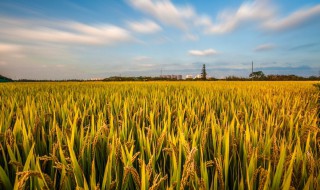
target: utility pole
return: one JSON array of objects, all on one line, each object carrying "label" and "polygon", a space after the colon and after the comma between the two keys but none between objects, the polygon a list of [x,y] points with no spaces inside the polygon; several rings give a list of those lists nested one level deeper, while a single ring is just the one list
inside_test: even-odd
[{"label": "utility pole", "polygon": [[251,74],[252,76],[251,77],[253,82],[253,60],[252,62],[252,70]]},{"label": "utility pole", "polygon": [[253,72],[253,60],[252,62],[252,74]]}]

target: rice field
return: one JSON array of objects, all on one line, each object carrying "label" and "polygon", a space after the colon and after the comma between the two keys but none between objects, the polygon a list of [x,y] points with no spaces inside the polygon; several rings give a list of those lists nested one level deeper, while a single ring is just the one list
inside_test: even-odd
[{"label": "rice field", "polygon": [[212,189],[217,190],[226,189],[271,190],[286,189],[320,189],[320,143],[318,103],[320,92],[311,84],[315,82],[220,82],[118,82],[12,83],[0,84],[0,189],[141,189],[145,190],[168,189]]}]

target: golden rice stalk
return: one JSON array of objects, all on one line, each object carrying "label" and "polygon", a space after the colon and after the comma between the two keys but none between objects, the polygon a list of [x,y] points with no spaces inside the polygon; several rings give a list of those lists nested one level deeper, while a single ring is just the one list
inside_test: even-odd
[{"label": "golden rice stalk", "polygon": [[3,136],[5,136],[5,140],[6,144],[7,145],[11,147],[12,147],[15,141],[14,136],[11,130],[12,129],[8,129],[5,131],[5,135]]},{"label": "golden rice stalk", "polygon": [[20,169],[24,168],[23,167],[23,166],[20,162],[16,161],[10,160],[9,164],[13,165],[17,167],[17,172],[21,170]]},{"label": "golden rice stalk", "polygon": [[214,166],[214,163],[216,163],[212,160],[205,162],[206,167],[210,167]]},{"label": "golden rice stalk", "polygon": [[158,176],[157,174],[153,181],[153,185],[148,189],[151,190],[155,190],[159,189],[159,187],[163,181],[167,180],[168,176],[166,175],[163,177],[159,179],[160,175],[159,173]]},{"label": "golden rice stalk", "polygon": [[129,149],[134,145],[135,141],[134,140],[130,140],[130,141],[125,142],[125,147],[126,145],[127,149]]},{"label": "golden rice stalk", "polygon": [[151,140],[152,139],[152,135],[153,135],[152,131],[150,127],[145,127],[145,128],[147,131],[147,138]]},{"label": "golden rice stalk", "polygon": [[135,168],[130,166],[130,172],[133,177],[134,181],[139,188],[140,188],[140,184],[141,180],[140,182],[140,177],[136,169]]},{"label": "golden rice stalk", "polygon": [[220,189],[225,189],[225,186],[223,178],[222,167],[220,159],[221,158],[217,159],[219,158],[214,158],[216,169],[216,170],[218,173],[218,178],[220,185]]},{"label": "golden rice stalk", "polygon": [[307,151],[307,163],[308,173],[309,175],[313,175],[315,167],[315,162],[314,157],[311,152]]},{"label": "golden rice stalk", "polygon": [[128,167],[124,167],[124,171],[122,184],[123,186],[126,182],[128,177],[129,172],[130,174],[130,169]]},{"label": "golden rice stalk", "polygon": [[153,171],[152,165],[152,161],[154,157],[153,154],[150,158],[148,163],[146,167],[147,173],[148,173],[149,181],[151,180],[151,176]]},{"label": "golden rice stalk", "polygon": [[157,147],[161,147],[159,146],[161,145],[163,141],[166,136],[166,133],[165,130],[157,140]]},{"label": "golden rice stalk", "polygon": [[136,153],[132,156],[131,163],[133,163],[139,155],[141,153],[139,152]]},{"label": "golden rice stalk", "polygon": [[[37,171],[25,171],[21,172],[17,172],[16,175],[19,176],[23,176],[17,180],[19,180],[18,183],[18,189],[23,189],[28,179],[32,176],[39,177],[37,178],[42,178],[41,173]],[[49,188],[53,188],[53,183],[51,179],[47,174],[43,173],[44,179],[49,187]]]},{"label": "golden rice stalk", "polygon": [[206,189],[204,180],[202,177],[199,181],[199,185],[198,183],[199,187],[200,190],[205,190]]},{"label": "golden rice stalk", "polygon": [[110,185],[110,189],[115,189],[117,184],[115,179],[114,181],[112,181]]},{"label": "golden rice stalk", "polygon": [[[152,173],[153,171],[152,166],[153,154],[149,160],[148,164],[146,166],[147,176],[149,180],[150,183]],[[145,166],[145,162],[139,158],[138,159],[140,169],[144,163]]]},{"label": "golden rice stalk", "polygon": [[255,182],[259,173],[262,173],[260,172],[262,168],[260,165],[259,168],[255,169],[254,174],[253,172],[252,183],[255,184]]},{"label": "golden rice stalk", "polygon": [[125,166],[124,169],[124,176],[122,184],[125,184],[128,176],[130,172],[130,174],[131,174],[136,185],[140,188],[140,177],[137,171],[134,167],[130,166]]},{"label": "golden rice stalk", "polygon": [[263,190],[266,183],[266,182],[268,175],[268,171],[263,168],[260,169],[260,170],[259,185],[258,190]]},{"label": "golden rice stalk", "polygon": [[120,163],[118,162],[122,161],[121,152],[121,145],[120,138],[118,138],[116,139],[116,143],[115,147],[116,151],[115,155],[117,163]]},{"label": "golden rice stalk", "polygon": [[277,143],[277,140],[275,136],[273,138],[273,152],[272,156],[273,162],[275,166],[277,165],[277,161],[279,158],[279,154],[280,150],[279,152],[279,146],[278,148],[276,141]]},{"label": "golden rice stalk", "polygon": [[200,146],[202,151],[205,151],[205,147],[207,140],[208,128],[206,128],[202,131],[201,136],[201,141]]},{"label": "golden rice stalk", "polygon": [[180,186],[180,190],[183,190],[186,185],[187,185],[189,181],[189,177],[193,177],[195,175],[194,156],[197,150],[197,149],[195,146],[189,153],[187,157],[184,165],[183,168],[182,178]]},{"label": "golden rice stalk", "polygon": [[95,186],[95,190],[100,190],[100,184],[99,183]]}]

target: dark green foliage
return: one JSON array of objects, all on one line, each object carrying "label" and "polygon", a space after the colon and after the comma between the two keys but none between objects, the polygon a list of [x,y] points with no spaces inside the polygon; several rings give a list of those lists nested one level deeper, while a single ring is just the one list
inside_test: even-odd
[{"label": "dark green foliage", "polygon": [[14,81],[12,79],[5,77],[1,75],[0,76],[0,82],[7,82]]},{"label": "dark green foliage", "polygon": [[265,74],[261,71],[255,71],[257,72],[253,72],[248,76],[252,79],[259,79],[257,80],[264,79],[265,78]]},{"label": "dark green foliage", "polygon": [[204,80],[208,79],[207,78],[207,76],[205,64],[203,64],[201,75],[201,79]]}]

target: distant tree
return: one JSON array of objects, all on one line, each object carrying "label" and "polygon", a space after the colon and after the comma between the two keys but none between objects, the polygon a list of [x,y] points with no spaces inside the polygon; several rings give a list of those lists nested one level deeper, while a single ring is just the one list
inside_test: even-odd
[{"label": "distant tree", "polygon": [[203,64],[201,75],[201,79],[204,80],[206,80],[207,76],[205,64]]},{"label": "distant tree", "polygon": [[5,77],[1,75],[0,76],[0,82],[7,82],[14,81],[12,79]]},{"label": "distant tree", "polygon": [[264,79],[265,78],[265,74],[261,71],[255,71],[257,72],[252,72],[249,76],[250,78],[257,79]]},{"label": "distant tree", "polygon": [[227,76],[225,79],[225,80],[230,81],[245,81],[249,79],[246,78],[234,76]]}]

